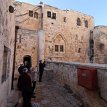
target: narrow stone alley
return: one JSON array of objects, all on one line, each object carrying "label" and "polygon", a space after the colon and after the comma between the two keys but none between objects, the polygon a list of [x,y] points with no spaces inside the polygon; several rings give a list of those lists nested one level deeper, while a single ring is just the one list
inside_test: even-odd
[{"label": "narrow stone alley", "polygon": [[[19,75],[19,67],[28,68],[28,71],[35,71],[40,77],[43,73],[43,82],[38,82],[38,78],[34,80],[32,78],[33,76],[37,77],[31,73],[31,79],[30,81],[30,77],[22,79],[29,82],[30,88],[25,87],[26,82],[21,85],[23,87],[25,94],[23,94],[24,97],[28,97],[26,93],[27,91],[29,95],[29,88],[31,92],[32,90],[32,86],[31,81],[37,80],[36,88],[35,93],[36,98],[31,99],[32,107],[107,107],[107,25],[97,25],[93,22],[96,20],[92,14],[88,15],[88,13],[82,13],[79,9],[79,11],[66,8],[66,6],[64,10],[52,5],[41,2],[37,4],[33,4],[25,2],[13,0],[0,0],[0,107],[22,107],[22,102],[23,100],[21,94],[18,89],[17,86]],[[40,70],[39,62],[46,62],[41,66],[45,66]],[[27,68],[20,71],[27,72]],[[32,91],[30,96],[31,97]],[[43,72],[44,68],[44,74]]]},{"label": "narrow stone alley", "polygon": [[[76,96],[71,92],[63,87],[57,82],[54,80],[48,80],[50,81],[37,82],[36,89],[36,98],[32,98],[32,105],[36,105],[33,107],[83,107],[82,102],[76,98]],[[8,107],[18,107],[14,105],[18,104],[17,103],[18,100],[19,102],[22,98],[20,96],[20,99],[17,99],[19,95],[17,94],[20,94],[16,91],[14,95],[9,98],[10,102],[8,105]]]},{"label": "narrow stone alley", "polygon": [[36,96],[37,96],[35,100],[35,102],[39,105],[41,106],[39,107],[81,107],[82,105],[82,103],[78,100],[75,98],[73,94],[69,92],[70,91],[66,89],[59,84],[54,80],[49,80],[51,81],[40,82],[42,83],[37,83],[36,92]]}]

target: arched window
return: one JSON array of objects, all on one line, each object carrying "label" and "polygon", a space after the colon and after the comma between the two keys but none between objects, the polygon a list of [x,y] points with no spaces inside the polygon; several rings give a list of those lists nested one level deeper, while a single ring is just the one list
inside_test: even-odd
[{"label": "arched window", "polygon": [[34,18],[38,19],[38,13],[36,12],[34,12]]},{"label": "arched window", "polygon": [[47,11],[47,17],[50,18],[51,18],[51,11]]},{"label": "arched window", "polygon": [[33,11],[31,10],[29,10],[29,16],[32,17],[33,17]]},{"label": "arched window", "polygon": [[65,52],[65,42],[61,35],[57,35],[55,39],[54,40],[54,52],[58,52],[61,53]]},{"label": "arched window", "polygon": [[85,27],[89,28],[88,27],[88,22],[89,21],[85,20]]},{"label": "arched window", "polygon": [[77,18],[77,25],[80,26],[81,26],[81,22],[80,18]]}]

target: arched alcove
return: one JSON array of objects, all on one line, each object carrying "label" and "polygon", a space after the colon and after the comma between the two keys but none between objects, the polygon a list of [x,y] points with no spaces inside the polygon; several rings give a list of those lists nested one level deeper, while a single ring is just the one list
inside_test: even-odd
[{"label": "arched alcove", "polygon": [[25,66],[26,66],[29,70],[32,65],[32,60],[30,55],[25,55],[23,58],[23,62]]}]

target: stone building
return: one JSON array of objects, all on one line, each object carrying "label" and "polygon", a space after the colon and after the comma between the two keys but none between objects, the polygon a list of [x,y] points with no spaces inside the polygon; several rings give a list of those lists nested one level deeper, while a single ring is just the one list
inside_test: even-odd
[{"label": "stone building", "polygon": [[105,64],[107,64],[107,26],[98,26],[94,27],[93,33],[94,45],[94,63]]},{"label": "stone building", "polygon": [[18,67],[24,60],[24,57],[26,57],[26,55],[31,58],[32,62],[33,67],[34,66],[36,65],[38,60],[43,59],[55,60],[64,61],[68,61],[85,62],[89,62],[88,49],[89,43],[90,31],[93,30],[94,26],[94,21],[93,17],[80,12],[75,11],[71,10],[61,10],[57,8],[41,3],[38,5],[34,5],[26,3],[20,2],[16,2],[14,3],[16,10],[16,26],[18,26],[17,32],[16,55],[16,71]]},{"label": "stone building", "polygon": [[21,63],[26,62],[24,61],[28,61],[31,64],[29,65],[35,67],[37,65],[38,55],[38,30],[40,29],[41,25],[41,17],[40,19],[41,15],[40,16],[41,12],[41,8],[39,6],[35,6],[27,3],[15,2],[14,4],[16,9],[15,13],[16,21],[16,56],[15,60],[16,62],[15,66],[16,70],[15,74],[18,74],[17,70]]},{"label": "stone building", "polygon": [[12,77],[13,66],[14,50],[14,45],[15,29],[15,25],[14,12],[14,8],[12,6],[12,1],[10,0],[1,0],[0,3],[0,107],[7,107],[7,97],[11,91],[11,87],[12,81],[11,83]]},{"label": "stone building", "polygon": [[90,31],[93,29],[94,25],[94,21],[93,17],[80,12],[75,11],[71,10],[61,10],[57,8],[51,6],[45,5],[44,4],[43,9],[43,29],[44,33],[43,33],[45,41],[44,46],[44,58],[48,59],[64,61],[84,62],[89,62],[88,53],[88,47],[89,43]]}]

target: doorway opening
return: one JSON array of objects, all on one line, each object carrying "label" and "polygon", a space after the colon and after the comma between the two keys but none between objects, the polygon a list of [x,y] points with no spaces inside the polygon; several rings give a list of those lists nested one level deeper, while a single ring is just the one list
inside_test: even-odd
[{"label": "doorway opening", "polygon": [[24,65],[28,68],[29,71],[32,65],[32,60],[30,55],[26,55],[23,57],[23,61]]}]

